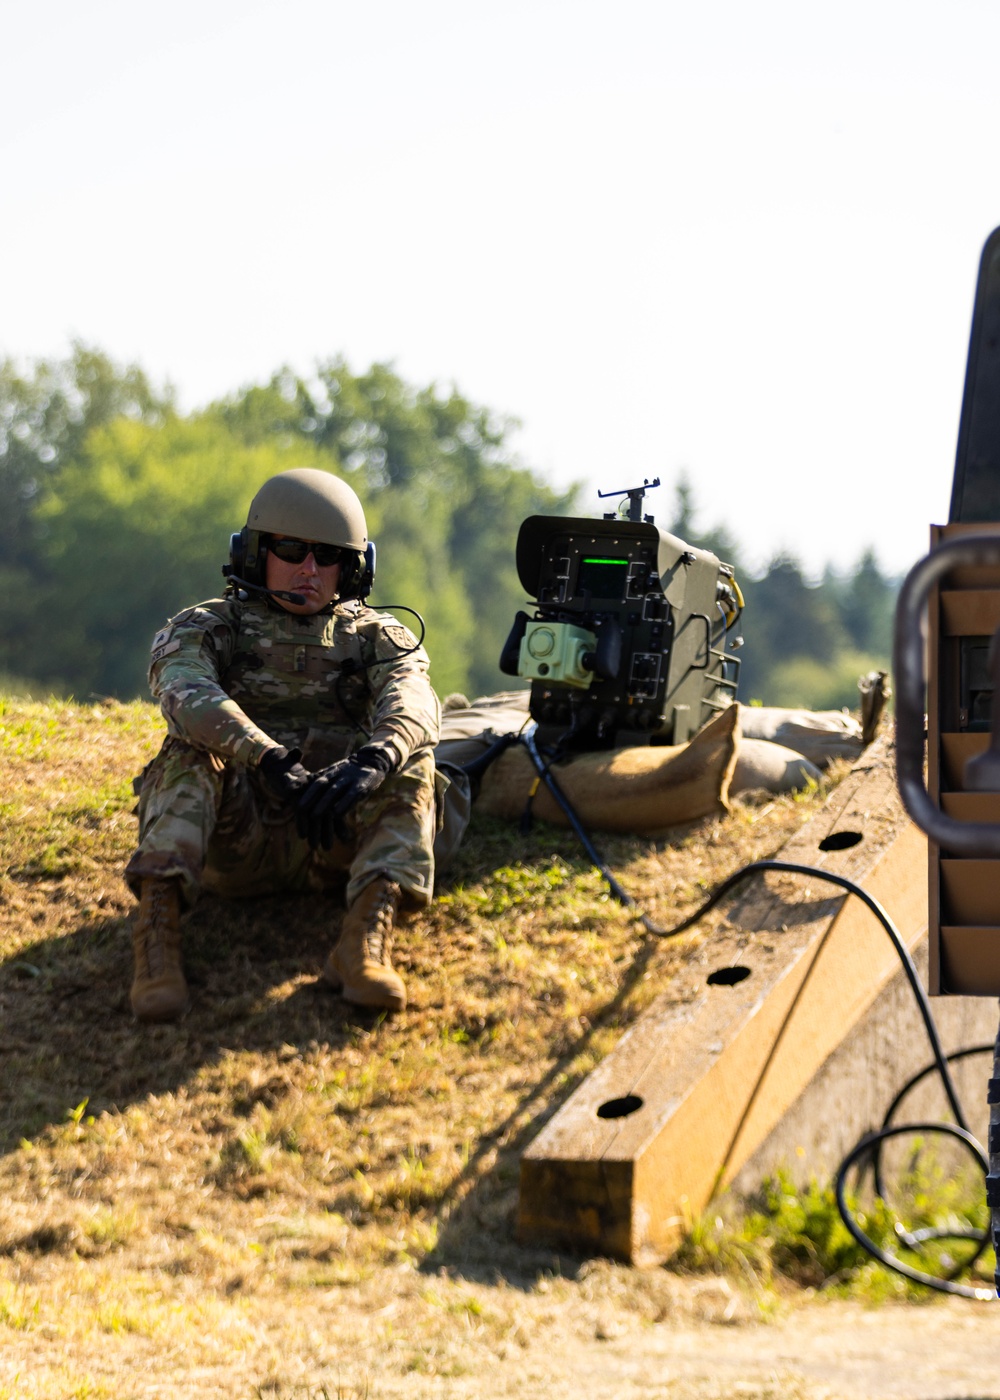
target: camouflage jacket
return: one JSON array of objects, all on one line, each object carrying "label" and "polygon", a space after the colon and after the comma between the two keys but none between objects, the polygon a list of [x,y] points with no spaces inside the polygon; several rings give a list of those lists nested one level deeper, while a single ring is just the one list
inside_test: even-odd
[{"label": "camouflage jacket", "polygon": [[439,731],[439,705],[428,678],[428,657],[411,632],[392,617],[353,601],[312,616],[294,615],[257,599],[245,602],[229,597],[206,602],[177,614],[154,638],[149,673],[150,689],[160,704],[171,734],[194,746],[254,767],[266,751],[279,745],[302,750],[306,765],[315,770],[369,743],[389,747],[401,763],[419,749],[436,744]]}]

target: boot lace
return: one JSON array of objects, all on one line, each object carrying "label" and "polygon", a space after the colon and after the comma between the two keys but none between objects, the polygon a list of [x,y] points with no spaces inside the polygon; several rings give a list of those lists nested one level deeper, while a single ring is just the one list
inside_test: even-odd
[{"label": "boot lace", "polygon": [[389,958],[394,914],[399,895],[397,886],[386,883],[378,890],[375,902],[369,912],[369,916],[364,932],[364,947],[366,957],[377,964],[387,963]]},{"label": "boot lace", "polygon": [[153,980],[163,975],[168,965],[168,929],[171,909],[168,890],[158,882],[153,884],[149,899],[148,918],[143,922],[141,947],[145,978]]}]

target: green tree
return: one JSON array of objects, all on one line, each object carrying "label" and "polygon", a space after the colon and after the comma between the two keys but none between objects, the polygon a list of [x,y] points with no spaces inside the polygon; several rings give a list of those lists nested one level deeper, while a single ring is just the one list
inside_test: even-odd
[{"label": "green tree", "polygon": [[249,500],[266,477],[294,466],[328,464],[322,453],[302,442],[267,441],[249,447],[214,416],[168,414],[159,425],[120,417],[91,431],[75,458],[51,486],[37,511],[45,542],[45,571],[37,590],[36,607],[46,626],[32,633],[23,672],[44,681],[67,683],[78,694],[143,694],[150,638],[171,613],[222,591],[221,565],[228,559],[229,535],[244,523]]},{"label": "green tree", "polygon": [[439,691],[491,692],[504,683],[497,660],[515,612],[525,602],[514,567],[516,533],[524,515],[567,509],[572,495],[553,492],[517,462],[508,441],[513,425],[450,390],[414,389],[383,365],[355,377],[342,361],[330,361],[308,382],[283,369],[268,381],[185,418],[152,392],[140,370],[118,371],[103,355],[76,346],[72,361],[18,376],[7,366],[7,465],[25,485],[19,557],[0,558],[7,605],[0,628],[8,673],[81,694],[142,694],[150,637],[169,614],[223,589],[219,570],[255,490],[268,475],[296,466],[315,465],[341,473],[359,491],[379,553],[373,604],[416,608],[426,619],[433,680]]},{"label": "green tree", "polygon": [[68,358],[60,360],[38,360],[30,371],[24,373],[10,357],[0,362],[0,492],[5,506],[0,519],[0,571],[35,562],[38,543],[36,506],[63,466],[74,459],[91,430],[120,416],[137,421],[157,424],[172,407],[171,391],[154,391],[143,371],[136,366],[117,367],[103,352],[76,341]]},{"label": "green tree", "polygon": [[740,682],[742,699],[757,698],[771,704],[768,680],[781,663],[796,657],[832,668],[837,656],[848,644],[848,637],[828,590],[808,583],[797,560],[788,554],[779,554],[772,559],[763,575],[758,578],[748,576],[742,584],[746,607],[743,631],[746,638]]},{"label": "green tree", "polygon": [[742,565],[742,549],[724,528],[699,530],[697,507],[689,478],[683,473],[676,482],[674,514],[669,529],[692,545],[709,549],[734,567],[747,605],[741,628],[747,644],[741,652],[740,698],[778,705],[826,708],[857,704],[857,677],[866,671],[887,666],[891,650],[893,607],[898,584],[881,574],[873,549],[865,550],[854,569],[843,575],[828,567],[819,586],[807,581],[798,560],[784,552],[774,557],[761,574]]},{"label": "green tree", "polygon": [[692,546],[710,551],[722,561],[731,565],[741,580],[743,575],[741,547],[725,527],[717,525],[706,530],[700,529],[697,524],[698,509],[694,497],[694,492],[687,473],[681,472],[675,485],[675,498],[672,519],[666,527],[668,531]]},{"label": "green tree", "polygon": [[829,568],[824,572],[824,584],[834,600],[850,640],[859,650],[874,653],[887,658],[891,655],[895,601],[900,582],[882,574],[873,548],[869,547],[862,554],[854,568],[844,576]]}]

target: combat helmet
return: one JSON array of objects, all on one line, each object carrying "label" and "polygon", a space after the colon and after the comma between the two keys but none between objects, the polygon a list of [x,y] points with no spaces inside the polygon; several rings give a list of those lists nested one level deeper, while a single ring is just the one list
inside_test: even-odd
[{"label": "combat helmet", "polygon": [[356,493],[345,481],[326,471],[313,468],[295,468],[271,477],[261,486],[251,502],[245,527],[239,534],[231,537],[230,568],[223,571],[259,588],[265,583],[267,540],[272,533],[307,539],[340,547],[344,552],[341,568],[339,599],[362,598],[370,591],[374,576],[374,545],[368,540],[364,510]]}]

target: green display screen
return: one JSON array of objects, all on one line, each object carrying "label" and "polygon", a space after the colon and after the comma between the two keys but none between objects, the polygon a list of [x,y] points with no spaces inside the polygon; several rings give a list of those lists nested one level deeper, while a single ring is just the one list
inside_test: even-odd
[{"label": "green display screen", "polygon": [[627,559],[593,557],[581,559],[577,583],[577,592],[588,592],[593,598],[611,600],[622,600],[624,595],[629,563]]}]

